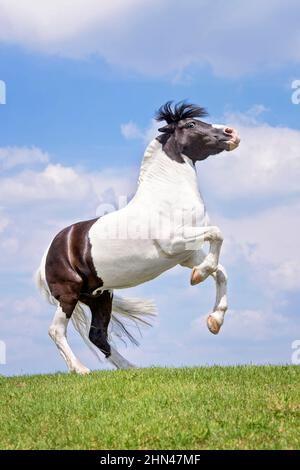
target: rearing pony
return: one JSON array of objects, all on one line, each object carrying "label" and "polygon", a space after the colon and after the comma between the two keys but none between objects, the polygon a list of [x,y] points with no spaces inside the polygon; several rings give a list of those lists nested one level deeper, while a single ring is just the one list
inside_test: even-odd
[{"label": "rearing pony", "polygon": [[[153,140],[146,149],[141,167],[137,191],[131,201],[121,209],[92,220],[76,223],[62,230],[53,240],[43,257],[37,276],[37,282],[40,289],[57,308],[49,332],[70,370],[82,374],[90,372],[74,355],[67,341],[66,335],[68,323],[71,317],[76,328],[88,344],[104,354],[106,358],[119,369],[133,366],[109,344],[111,330],[120,336],[126,336],[135,341],[126,327],[126,319],[147,324],[147,316],[154,313],[154,305],[148,301],[124,299],[113,295],[113,290],[132,287],[148,281],[179,264],[191,269],[191,285],[199,284],[211,275],[216,282],[216,299],[213,311],[207,318],[208,329],[214,334],[219,333],[227,307],[226,287],[227,283],[226,271],[218,261],[223,239],[219,228],[210,224],[198,186],[195,163],[225,150],[230,151],[236,148],[241,140],[234,128],[209,124],[198,119],[208,114],[203,108],[182,102],[174,106],[168,101],[156,114],[156,119],[168,123],[159,129],[160,135]],[[209,242],[208,255],[201,248],[204,242]],[[91,312],[91,318],[85,310],[82,306],[88,306]]]}]

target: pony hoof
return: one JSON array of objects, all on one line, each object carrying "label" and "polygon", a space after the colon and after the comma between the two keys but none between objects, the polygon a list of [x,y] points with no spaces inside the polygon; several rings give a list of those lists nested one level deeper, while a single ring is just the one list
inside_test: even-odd
[{"label": "pony hoof", "polygon": [[192,271],[191,278],[191,282],[190,280],[191,285],[195,285],[201,282],[206,278],[198,271],[200,270],[195,267],[194,267]]},{"label": "pony hoof", "polygon": [[215,318],[210,315],[209,315],[207,319],[207,325],[210,332],[215,335],[219,333],[221,326],[217,321]]},{"label": "pony hoof", "polygon": [[86,367],[82,365],[78,366],[71,371],[71,372],[75,372],[77,374],[82,375],[86,375],[90,373],[92,371]]}]

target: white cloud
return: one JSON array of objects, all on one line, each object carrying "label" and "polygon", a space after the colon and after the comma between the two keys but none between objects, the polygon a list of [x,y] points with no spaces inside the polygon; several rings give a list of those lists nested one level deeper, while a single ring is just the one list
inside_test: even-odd
[{"label": "white cloud", "polygon": [[292,259],[283,262],[278,266],[271,271],[270,276],[270,282],[275,288],[279,287],[287,291],[294,291],[300,289],[300,257],[297,252]]},{"label": "white cloud", "polygon": [[29,296],[15,299],[14,297],[8,296],[0,301],[1,334],[5,336],[11,332],[14,335],[19,334],[21,329],[23,336],[31,336],[33,331],[39,332],[41,326],[45,320],[42,315],[44,302],[42,298],[38,299],[29,294]]},{"label": "white cloud", "polygon": [[238,267],[239,263],[247,262],[253,273],[254,279],[259,283],[266,293],[271,291],[275,297],[277,292],[296,290],[300,288],[300,274],[299,270],[300,262],[299,240],[300,226],[300,220],[298,216],[300,212],[300,200],[279,205],[237,218],[224,217],[219,214],[212,215],[212,221],[220,226],[225,238],[222,254],[222,262]]},{"label": "white cloud", "polygon": [[9,220],[7,216],[3,215],[1,207],[0,208],[0,233],[8,226],[9,222]]},{"label": "white cloud", "polygon": [[[267,311],[246,309],[244,310],[229,310],[226,314],[224,323],[222,327],[221,333],[225,340],[233,338],[241,340],[249,340],[260,341],[292,334],[295,326],[291,324],[288,316],[270,311]],[[206,320],[207,316],[204,316],[192,322],[191,326],[193,331],[197,334],[206,335],[207,331]]]},{"label": "white cloud", "polygon": [[96,0],[43,0],[41,3],[34,0],[25,0],[21,2],[17,0],[0,0],[0,7],[1,17],[0,40],[23,43],[39,48],[51,48],[51,44],[59,44],[63,47],[64,43],[70,39],[75,40],[87,31],[92,30],[96,27],[104,27],[106,23],[121,14],[125,14],[127,10],[135,6],[139,0],[114,0],[110,2],[100,2]]},{"label": "white cloud", "polygon": [[196,64],[209,65],[217,75],[237,76],[255,71],[265,67],[274,67],[290,63],[300,63],[300,54],[299,9],[297,0],[289,0],[283,4],[281,0],[266,1],[256,0],[247,3],[234,0],[227,1],[225,10],[223,0],[188,0],[183,3],[176,3],[176,9],[172,0],[114,0],[107,2],[92,0],[46,0],[39,2],[32,0],[0,0],[0,41],[19,44],[43,52],[73,57],[82,57],[96,53],[110,63],[139,72],[155,76],[168,74],[171,78],[184,76],[184,71],[188,66]]},{"label": "white cloud", "polygon": [[[5,172],[0,176],[0,245],[1,257],[0,270],[7,273],[17,269],[18,274],[24,273],[31,274],[38,265],[41,255],[55,234],[62,228],[75,221],[87,219],[95,217],[101,203],[105,203],[109,195],[109,203],[114,203],[118,196],[127,196],[132,194],[136,179],[135,170],[128,168],[126,172],[112,169],[105,169],[100,172],[89,171],[78,168],[52,163],[46,153],[39,149],[13,148],[2,152],[16,166],[13,173]],[[37,169],[27,169],[34,160],[40,163]]]},{"label": "white cloud", "polygon": [[154,119],[152,119],[149,124],[147,128],[142,129],[135,123],[131,121],[127,122],[128,123],[121,124],[121,133],[125,139],[130,140],[136,140],[134,139],[143,140],[147,144],[159,134],[158,129],[162,124],[158,122]]},{"label": "white cloud", "polygon": [[122,124],[121,125],[121,133],[127,140],[136,139],[144,138],[143,133],[141,130],[134,122],[130,121],[129,122]]},{"label": "white cloud", "polygon": [[0,147],[0,171],[3,171],[11,169],[17,166],[28,165],[39,163],[47,163],[49,159],[49,155],[38,148],[34,147]]},{"label": "white cloud", "polygon": [[[9,161],[6,167],[19,165],[21,167],[17,173],[11,174],[4,174],[0,179],[0,200],[2,205],[8,205],[38,201],[56,201],[60,200],[71,201],[85,200],[89,201],[89,205],[98,201],[102,193],[111,187],[117,195],[129,194],[132,190],[134,178],[134,171],[129,168],[128,173],[129,177],[123,177],[118,170],[106,169],[100,172],[89,172],[78,168],[68,167],[61,164],[54,164],[48,161],[48,155],[39,149],[15,148],[9,149],[2,149],[2,155]],[[28,163],[36,161],[44,164],[40,170],[28,170]]]},{"label": "white cloud", "polygon": [[232,121],[226,120],[226,124],[234,125],[239,131],[241,138],[241,143],[239,148],[231,153],[224,153],[208,159],[204,162],[205,168],[201,173],[201,179],[205,185],[210,187],[214,194],[220,198],[230,199],[244,197],[256,198],[261,196],[290,195],[300,194],[300,131],[282,127],[273,127],[267,124],[247,125]]}]

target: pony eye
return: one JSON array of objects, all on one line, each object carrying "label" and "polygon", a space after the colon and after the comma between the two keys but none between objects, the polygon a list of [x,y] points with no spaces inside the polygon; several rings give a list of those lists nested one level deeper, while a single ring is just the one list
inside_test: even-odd
[{"label": "pony eye", "polygon": [[195,123],[194,122],[191,122],[187,123],[185,127],[188,128],[194,128],[195,127]]}]

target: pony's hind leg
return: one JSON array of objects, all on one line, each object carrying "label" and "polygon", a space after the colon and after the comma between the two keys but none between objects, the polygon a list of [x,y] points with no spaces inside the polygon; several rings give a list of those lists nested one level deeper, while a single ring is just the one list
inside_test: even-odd
[{"label": "pony's hind leg", "polygon": [[[75,372],[81,374],[86,374],[91,371],[83,365],[81,363],[76,357],[70,347],[67,341],[67,328],[69,321],[71,315],[70,315],[64,311],[64,303],[62,302],[57,308],[57,309],[52,322],[49,328],[49,335],[55,343],[60,353],[64,359],[67,365],[70,372]],[[74,305],[72,312],[75,307]]]},{"label": "pony's hind leg", "polygon": [[81,294],[80,301],[87,305],[90,308],[92,317],[91,322],[89,334],[89,339],[105,356],[107,359],[111,353],[111,349],[108,340],[108,327],[110,320],[111,316],[112,304],[112,296],[109,291],[105,291],[97,296]]},{"label": "pony's hind leg", "polygon": [[103,353],[109,362],[119,369],[133,368],[134,366],[129,362],[110,345],[108,341],[108,327],[111,319],[112,307],[112,301],[113,295],[109,290],[103,292],[100,296],[95,297],[91,296],[83,296],[79,299],[84,303],[90,307],[92,318],[89,336],[90,341]]}]

